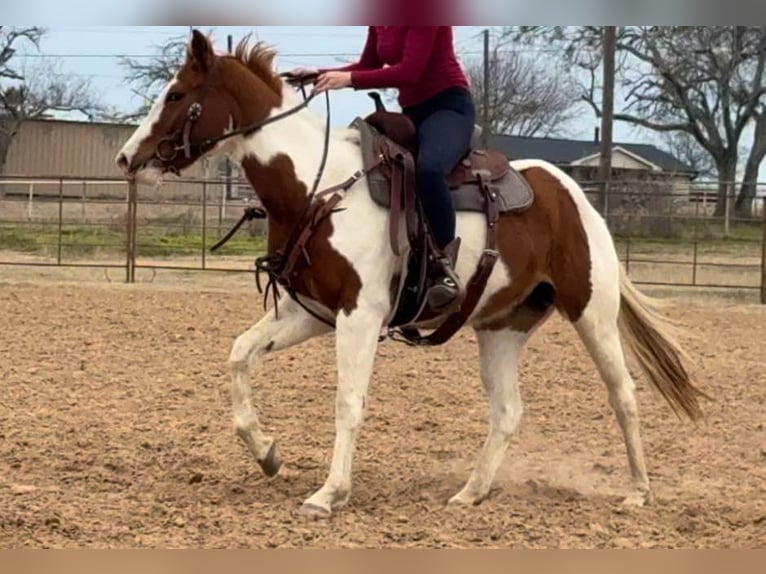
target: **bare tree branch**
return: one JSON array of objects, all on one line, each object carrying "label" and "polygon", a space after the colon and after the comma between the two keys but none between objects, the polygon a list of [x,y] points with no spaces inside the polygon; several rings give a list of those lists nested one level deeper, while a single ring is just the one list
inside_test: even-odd
[{"label": "bare tree branch", "polygon": [[125,71],[125,82],[131,85],[134,93],[143,99],[143,104],[133,111],[126,113],[111,113],[110,118],[122,121],[131,121],[139,119],[147,114],[152,103],[157,97],[164,86],[171,81],[175,74],[184,62],[187,50],[187,39],[184,35],[170,39],[164,44],[157,47],[157,55],[148,61],[125,57],[120,58],[120,65]]},{"label": "bare tree branch", "polygon": [[13,138],[23,120],[47,117],[53,112],[80,112],[91,120],[101,112],[102,108],[94,94],[89,81],[79,77],[62,73],[57,63],[43,58],[37,66],[15,66],[14,56],[19,46],[28,43],[37,49],[45,31],[38,27],[28,28],[3,27],[0,30],[0,172],[3,167]]},{"label": "bare tree branch", "polygon": [[0,79],[22,81],[23,77],[11,64],[11,60],[15,56],[18,46],[22,45],[26,42],[37,48],[41,39],[44,34],[44,30],[39,27],[20,28],[12,27],[0,27]]},{"label": "bare tree branch", "polygon": [[[766,27],[745,26],[627,26],[618,28],[617,50],[622,54],[618,71],[624,94],[624,105],[615,115],[615,119],[663,133],[691,134],[699,145],[709,153],[723,183],[735,180],[740,141],[747,127],[757,120],[763,110],[766,97]],[[532,26],[505,28],[506,36],[517,38],[531,46],[545,46],[559,49],[561,57],[571,65],[590,72],[590,82],[583,87],[582,99],[600,116],[600,101],[593,63],[599,61],[600,28],[583,26]],[[751,173],[764,157],[756,148],[749,157]],[[743,187],[739,195],[751,192]],[[726,189],[721,185],[721,199]],[[723,209],[723,202],[719,202],[719,209]]]},{"label": "bare tree branch", "polygon": [[679,132],[671,132],[663,134],[664,146],[668,152],[685,164],[691,167],[700,177],[708,179],[716,176],[716,167],[712,157],[690,134]]},{"label": "bare tree branch", "polygon": [[[490,89],[489,108],[490,128],[492,133],[528,136],[546,136],[565,133],[568,124],[577,114],[578,101],[576,84],[565,72],[557,73],[553,67],[540,66],[538,62],[533,62],[518,51],[504,49],[507,44],[502,38],[493,47],[490,59]],[[483,102],[484,82],[483,61],[469,62],[466,67],[476,102]]]}]

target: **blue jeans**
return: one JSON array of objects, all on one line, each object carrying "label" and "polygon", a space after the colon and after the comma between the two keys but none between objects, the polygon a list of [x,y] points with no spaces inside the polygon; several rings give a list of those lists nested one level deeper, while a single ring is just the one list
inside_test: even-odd
[{"label": "blue jeans", "polygon": [[417,126],[419,148],[417,166],[418,183],[420,191],[420,199],[437,246],[442,249],[455,238],[455,227],[456,217],[447,178],[450,173],[468,152],[476,118],[475,106],[470,92],[462,88],[452,88],[442,92],[422,103],[402,110]]}]

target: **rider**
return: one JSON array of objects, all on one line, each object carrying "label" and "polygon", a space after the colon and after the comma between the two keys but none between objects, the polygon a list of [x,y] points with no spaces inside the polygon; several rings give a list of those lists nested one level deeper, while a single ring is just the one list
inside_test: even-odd
[{"label": "rider", "polygon": [[429,306],[436,311],[442,311],[454,304],[465,292],[454,269],[459,242],[455,235],[456,218],[447,176],[468,151],[474,128],[476,112],[467,77],[456,56],[452,26],[370,26],[364,50],[358,62],[339,68],[315,70],[304,68],[292,71],[297,75],[320,74],[316,86],[317,92],[350,87],[357,89],[398,88],[401,110],[413,121],[418,131],[418,145],[417,172],[422,204],[434,239],[440,252],[438,277],[427,295]]}]

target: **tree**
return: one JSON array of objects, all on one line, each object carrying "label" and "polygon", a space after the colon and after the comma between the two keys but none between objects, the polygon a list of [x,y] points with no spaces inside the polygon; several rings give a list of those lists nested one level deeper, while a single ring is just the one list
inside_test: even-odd
[{"label": "tree", "polygon": [[735,212],[739,215],[750,216],[752,213],[753,204],[757,191],[758,176],[761,164],[766,154],[766,109],[761,105],[759,110],[755,115],[755,120],[753,141],[750,153],[746,162],[742,185],[740,192],[737,197],[735,207]]},{"label": "tree", "polygon": [[121,57],[120,64],[126,72],[125,81],[132,86],[133,92],[143,100],[141,106],[133,112],[112,114],[112,118],[123,121],[133,121],[144,117],[164,86],[170,82],[183,64],[186,56],[187,46],[187,38],[184,36],[172,38],[158,48],[158,53],[148,61],[126,57]]},{"label": "tree", "polygon": [[683,132],[678,132],[674,133],[665,133],[662,137],[665,149],[672,155],[695,171],[701,179],[712,179],[717,177],[715,164],[712,157],[690,134]]},{"label": "tree", "polygon": [[[725,195],[729,185],[736,180],[740,142],[746,129],[764,113],[763,102],[766,89],[766,28],[741,26],[695,27],[685,26],[630,26],[619,29],[617,48],[621,56],[619,72],[626,103],[614,119],[666,134],[688,134],[712,157],[720,181],[718,211],[723,214]],[[585,101],[600,115],[596,69],[600,62],[599,45],[602,31],[600,27],[523,27],[505,32],[532,42],[544,40],[560,47],[567,61],[585,71],[590,79],[583,94]],[[758,131],[748,159],[749,172],[736,200],[740,215],[749,215],[755,188],[746,181],[753,179],[766,153],[766,125]]]},{"label": "tree", "polygon": [[53,111],[70,112],[80,112],[91,120],[102,110],[101,106],[93,96],[90,83],[86,80],[61,73],[56,62],[44,60],[37,66],[19,66],[14,59],[17,49],[26,44],[38,49],[45,32],[42,28],[35,27],[23,28],[1,26],[0,31],[0,172],[4,167],[11,144],[22,122],[26,120],[49,117]]},{"label": "tree", "polygon": [[[564,132],[568,124],[576,115],[580,103],[577,86],[570,75],[551,66],[542,66],[516,50],[507,49],[508,42],[497,41],[491,50],[489,63],[490,83],[489,116],[491,133],[526,136],[548,136]],[[475,100],[478,104],[477,117],[483,117],[484,69],[483,61],[470,61],[466,68]]]}]

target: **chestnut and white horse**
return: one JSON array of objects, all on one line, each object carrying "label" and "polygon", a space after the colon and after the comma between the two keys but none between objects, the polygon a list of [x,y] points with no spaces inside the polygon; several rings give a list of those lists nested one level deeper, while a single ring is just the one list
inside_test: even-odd
[{"label": "chestnut and white horse", "polygon": [[[702,393],[693,386],[667,324],[624,274],[606,223],[592,207],[579,185],[563,172],[542,160],[513,161],[535,192],[535,202],[525,213],[503,214],[495,231],[501,259],[469,324],[477,333],[481,364],[481,377],[489,399],[490,423],[487,437],[468,482],[449,502],[468,505],[478,504],[487,496],[510,439],[523,416],[518,376],[520,355],[531,334],[555,311],[574,324],[608,388],[609,400],[624,435],[633,487],[625,502],[643,504],[650,500],[650,487],[645,466],[633,380],[626,366],[623,345],[632,352],[648,379],[675,411],[695,419],[702,415],[697,399]],[[273,253],[285,243],[303,208],[322,159],[325,125],[320,117],[302,105],[303,99],[274,72],[274,53],[259,43],[251,49],[243,41],[234,54],[216,55],[208,38],[195,30],[189,45],[187,59],[119,154],[117,163],[127,179],[142,184],[158,184],[167,172],[178,173],[208,154],[227,154],[239,163],[269,214],[268,249]],[[328,476],[324,485],[302,504],[306,514],[326,516],[349,502],[352,483],[352,463],[380,334],[392,307],[392,289],[407,253],[395,257],[387,236],[388,213],[372,202],[364,178],[345,193],[339,210],[321,224],[306,247],[311,263],[296,268],[293,284],[303,303],[321,316],[334,320],[337,358],[336,437]],[[275,475],[280,468],[275,439],[264,434],[251,398],[250,371],[265,354],[280,351],[332,330],[286,296],[279,303],[279,314],[272,310],[235,340],[230,356],[231,390],[235,431],[267,474]],[[339,183],[363,167],[358,133],[348,129],[332,131],[320,190]],[[463,246],[455,269],[465,279],[473,273],[485,244],[487,229],[483,214],[458,213],[457,228]]]}]

